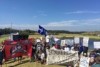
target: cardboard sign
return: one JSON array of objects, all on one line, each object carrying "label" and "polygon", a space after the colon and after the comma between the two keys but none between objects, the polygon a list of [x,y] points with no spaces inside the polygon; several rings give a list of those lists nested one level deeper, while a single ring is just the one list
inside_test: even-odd
[{"label": "cardboard sign", "polygon": [[80,63],[79,67],[89,67],[89,58],[87,57],[81,57],[80,62]]},{"label": "cardboard sign", "polygon": [[99,49],[100,49],[100,42],[94,42],[94,48]]},{"label": "cardboard sign", "polygon": [[83,37],[83,46],[84,46],[88,47],[89,37]]},{"label": "cardboard sign", "polygon": [[74,39],[74,43],[77,44],[81,43],[80,42],[80,41],[79,37],[75,37]]},{"label": "cardboard sign", "polygon": [[66,39],[66,44],[69,45],[73,45],[74,44],[74,40],[72,39]]},{"label": "cardboard sign", "polygon": [[49,42],[49,38],[51,37],[47,36],[46,37],[46,42],[48,43]]},{"label": "cardboard sign", "polygon": [[61,40],[61,46],[65,46],[66,42],[66,40]]}]

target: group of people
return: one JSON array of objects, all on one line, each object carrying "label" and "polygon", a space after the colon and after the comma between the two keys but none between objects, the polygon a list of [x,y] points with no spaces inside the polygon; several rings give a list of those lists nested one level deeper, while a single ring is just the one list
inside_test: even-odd
[{"label": "group of people", "polygon": [[[81,53],[83,52],[83,56],[88,57],[90,57],[90,61],[89,65],[92,67],[98,67],[96,66],[100,67],[100,49],[91,51],[89,55],[88,54],[88,46],[80,46],[82,45],[79,45],[83,43],[77,44],[75,44],[71,46],[66,44],[64,45],[66,46],[57,45],[57,43],[54,43],[51,45],[45,41],[43,41],[39,39],[37,39],[34,43],[33,41],[32,48],[32,54],[30,62],[34,62],[37,61],[41,63],[41,64],[45,64],[46,62],[46,60],[48,52],[49,49],[58,50],[63,50],[67,52],[70,52],[71,50],[78,51],[79,61],[81,57]],[[4,51],[3,48],[4,50],[4,45],[2,44],[0,44],[0,67],[2,67],[2,63],[4,55]],[[69,65],[66,67],[73,67],[73,65]],[[19,58],[23,58],[21,57],[23,56],[19,57]]]},{"label": "group of people", "polygon": [[92,67],[100,67],[100,49],[96,49],[92,51],[91,51],[89,55],[90,59],[89,65]]},{"label": "group of people", "polygon": [[47,46],[45,42],[43,43],[44,42],[40,42],[39,38],[38,41],[34,43],[33,42],[32,49],[32,56],[31,61],[37,61],[42,63],[43,64],[46,62],[47,52],[46,53]]}]

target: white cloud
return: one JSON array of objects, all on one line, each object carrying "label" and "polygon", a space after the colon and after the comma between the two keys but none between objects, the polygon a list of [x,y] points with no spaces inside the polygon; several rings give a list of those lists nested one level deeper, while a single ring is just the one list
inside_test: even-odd
[{"label": "white cloud", "polygon": [[100,18],[96,19],[90,19],[84,20],[80,20],[81,24],[81,25],[85,25],[89,26],[93,25],[92,26],[96,25],[100,25]]},{"label": "white cloud", "polygon": [[69,26],[67,27],[80,26],[87,26],[96,25],[100,25],[100,18],[96,19],[88,19],[84,20],[86,19],[82,20],[70,20],[57,22],[51,22],[47,24],[42,25],[44,26],[49,27],[62,27]]},{"label": "white cloud", "polygon": [[38,26],[33,24],[12,24],[12,27],[11,24],[2,24],[1,23],[0,28],[10,28],[23,30],[21,29],[31,29],[33,30],[37,29]]},{"label": "white cloud", "polygon": [[75,11],[71,12],[65,12],[65,14],[96,14],[100,13],[100,11]]},{"label": "white cloud", "polygon": [[51,27],[57,27],[70,26],[74,26],[73,23],[73,22],[77,22],[77,20],[67,20],[69,21],[65,21],[55,22],[51,22],[47,24],[46,24],[42,26]]},{"label": "white cloud", "polygon": [[[48,31],[48,29],[52,29],[53,31],[53,29],[60,30],[71,30],[72,31],[79,30],[83,31],[84,30],[100,30],[100,18],[96,18],[98,19],[90,19],[76,20],[70,20],[62,21],[56,22],[58,21],[54,22],[50,22],[46,24],[41,24],[43,25],[39,24],[14,24],[13,23],[12,28],[21,29],[28,29],[37,30],[38,29],[38,25],[40,25],[47,29]],[[4,24],[0,25],[1,28],[10,27],[11,27],[11,24]]]},{"label": "white cloud", "polygon": [[0,28],[6,28],[11,27],[11,24],[0,24]]}]

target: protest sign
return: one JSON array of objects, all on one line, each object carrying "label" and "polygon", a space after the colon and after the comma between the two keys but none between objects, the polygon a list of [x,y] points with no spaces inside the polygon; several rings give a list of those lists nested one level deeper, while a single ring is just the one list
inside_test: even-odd
[{"label": "protest sign", "polygon": [[80,41],[79,37],[75,37],[74,39],[74,43],[77,44],[81,43],[80,42]]},{"label": "protest sign", "polygon": [[89,67],[89,58],[87,57],[81,57],[80,62],[80,63],[79,67]]},{"label": "protest sign", "polygon": [[66,39],[66,44],[69,45],[73,45],[74,44],[74,40],[72,39]]},{"label": "protest sign", "polygon": [[83,37],[83,46],[84,46],[88,47],[89,37]]},{"label": "protest sign", "polygon": [[100,49],[100,42],[94,42],[94,48],[96,49]]},{"label": "protest sign", "polygon": [[50,38],[47,34],[46,39],[47,44],[49,42],[49,38]]},{"label": "protest sign", "polygon": [[61,40],[61,46],[65,46],[66,42],[66,40]]}]

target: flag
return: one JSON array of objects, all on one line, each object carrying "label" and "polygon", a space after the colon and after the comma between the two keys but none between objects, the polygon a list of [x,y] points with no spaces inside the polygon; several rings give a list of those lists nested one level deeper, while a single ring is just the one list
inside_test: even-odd
[{"label": "flag", "polygon": [[46,37],[47,33],[47,30],[41,26],[39,24],[39,28],[38,33],[42,35],[45,35]]},{"label": "flag", "polygon": [[32,42],[28,40],[30,42],[26,43],[25,40],[24,40],[20,42],[20,45],[17,44],[17,42],[13,41],[10,43],[5,43],[4,51],[5,55],[5,60],[7,61],[9,59],[16,57],[23,56],[27,56],[31,57],[32,55]]}]

